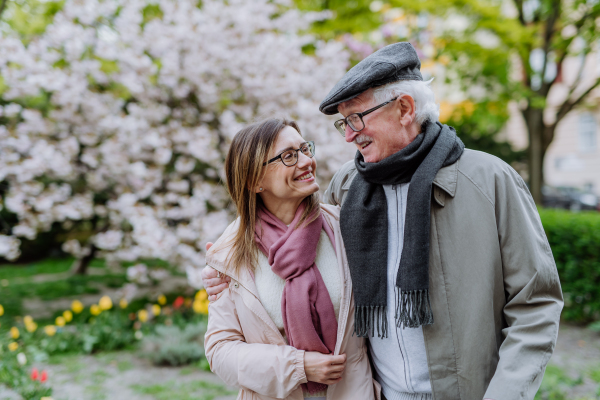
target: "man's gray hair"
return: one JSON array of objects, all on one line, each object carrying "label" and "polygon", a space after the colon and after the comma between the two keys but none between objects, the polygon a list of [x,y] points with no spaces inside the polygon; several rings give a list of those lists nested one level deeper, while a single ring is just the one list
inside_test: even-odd
[{"label": "man's gray hair", "polygon": [[439,106],[435,101],[435,97],[430,85],[431,81],[405,80],[393,82],[377,88],[373,91],[373,98],[377,104],[387,101],[395,97],[403,95],[408,95],[413,98],[415,105],[416,122],[421,125],[427,121],[437,121],[439,118]]}]

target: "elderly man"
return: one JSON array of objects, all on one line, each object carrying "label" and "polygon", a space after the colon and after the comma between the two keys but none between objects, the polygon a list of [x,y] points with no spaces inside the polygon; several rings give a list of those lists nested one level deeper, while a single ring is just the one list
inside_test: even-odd
[{"label": "elderly man", "polygon": [[[383,396],[389,400],[449,399],[534,399],[555,344],[563,301],[556,267],[533,200],[522,178],[507,163],[487,154],[466,149],[452,128],[440,123],[433,93],[420,74],[420,60],[410,43],[397,43],[382,48],[353,67],[334,87],[319,108],[326,114],[342,113],[343,118],[334,123],[338,131],[358,149],[355,160],[344,165],[335,175],[325,195],[326,201],[341,205],[340,223],[352,278],[356,312],[355,334],[369,338],[369,352]],[[206,269],[202,272],[210,294],[218,293],[227,284],[214,279],[213,271]]]}]

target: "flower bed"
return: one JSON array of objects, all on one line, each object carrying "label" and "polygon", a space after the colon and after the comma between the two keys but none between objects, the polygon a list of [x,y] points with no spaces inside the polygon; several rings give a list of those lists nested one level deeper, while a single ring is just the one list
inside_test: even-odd
[{"label": "flower bed", "polygon": [[[206,325],[208,310],[208,300],[205,290],[200,290],[192,297],[159,295],[154,301],[138,300],[130,304],[124,299],[118,299],[116,306],[110,297],[102,296],[97,303],[85,308],[79,300],[73,301],[70,309],[65,310],[50,321],[35,321],[31,316],[15,317],[3,316],[4,310],[0,304],[0,382],[19,393],[26,400],[46,400],[52,398],[51,379],[46,372],[32,368],[32,363],[46,360],[51,355],[63,353],[90,353],[136,347],[140,341],[148,343],[144,347],[152,348],[153,362],[160,363],[183,364],[199,360],[204,354],[199,338],[203,335]],[[181,345],[176,347],[161,344],[160,337],[166,333],[171,336],[182,335]]]}]

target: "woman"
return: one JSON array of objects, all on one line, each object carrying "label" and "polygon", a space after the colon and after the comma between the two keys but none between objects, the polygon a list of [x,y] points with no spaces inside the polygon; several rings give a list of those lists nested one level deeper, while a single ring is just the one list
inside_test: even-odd
[{"label": "woman", "polygon": [[241,130],[234,138],[225,163],[228,190],[237,208],[238,217],[227,229],[207,254],[207,264],[231,279],[229,286],[209,308],[209,319],[205,342],[206,355],[212,370],[229,385],[241,387],[238,399],[357,399],[366,400],[380,398],[372,376],[363,338],[353,335],[354,310],[348,266],[340,234],[338,208],[319,204],[315,172],[314,143],[303,140],[296,122],[269,118]]}]

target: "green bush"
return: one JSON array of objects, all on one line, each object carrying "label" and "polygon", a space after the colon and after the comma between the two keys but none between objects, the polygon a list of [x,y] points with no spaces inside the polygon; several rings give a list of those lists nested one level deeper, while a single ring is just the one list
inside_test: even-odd
[{"label": "green bush", "polygon": [[562,315],[565,320],[581,322],[589,322],[595,320],[600,320],[600,212],[586,212],[574,213],[566,210],[546,209],[540,209],[540,216],[555,259],[565,300],[565,305]]},{"label": "green bush", "polygon": [[581,377],[574,379],[568,376],[560,367],[553,365],[548,365],[546,369],[542,383],[539,390],[536,395],[534,400],[567,400],[569,399],[568,395],[569,389],[582,384],[583,380]]},{"label": "green bush", "polygon": [[183,328],[174,325],[170,326],[157,326],[154,334],[148,336],[144,338],[143,345],[145,352],[155,365],[171,365],[175,366],[188,364],[200,360],[204,355],[204,350],[201,344],[206,330],[206,323],[189,324]]}]

